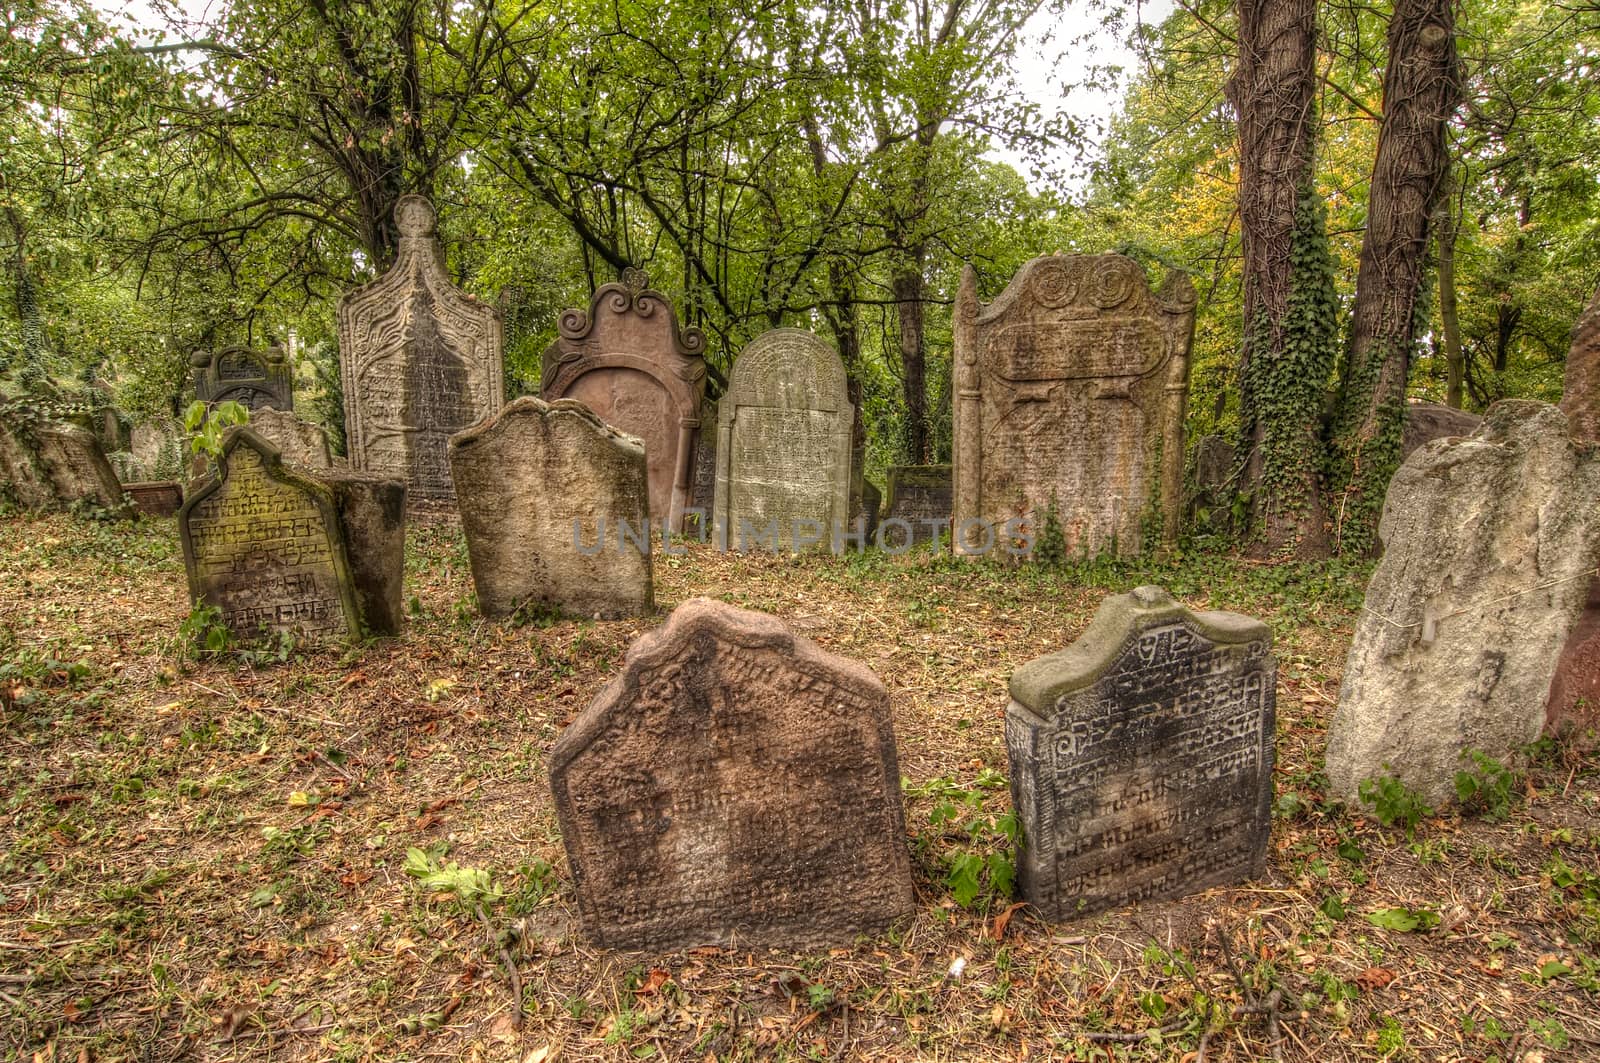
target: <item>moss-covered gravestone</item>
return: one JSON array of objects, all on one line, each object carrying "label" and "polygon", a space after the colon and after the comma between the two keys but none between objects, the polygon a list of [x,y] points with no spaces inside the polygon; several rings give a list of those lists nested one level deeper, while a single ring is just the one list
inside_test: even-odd
[{"label": "moss-covered gravestone", "polygon": [[285,466],[277,449],[248,429],[231,429],[224,442],[216,475],[192,492],[179,512],[179,528],[192,601],[217,607],[228,630],[242,640],[283,632],[309,643],[360,639],[364,633],[387,634],[398,628],[403,536],[404,488],[399,483],[358,476],[333,480]]},{"label": "moss-covered gravestone", "polygon": [[1013,799],[1025,833],[1017,874],[1023,897],[1047,919],[1064,920],[1132,902],[1173,897],[1255,876],[1263,870],[1270,824],[1275,710],[1275,664],[1267,625],[1234,613],[1189,611],[1160,588],[1147,586],[1107,599],[1082,637],[1062,651],[1030,661],[1014,673],[1005,724]]}]

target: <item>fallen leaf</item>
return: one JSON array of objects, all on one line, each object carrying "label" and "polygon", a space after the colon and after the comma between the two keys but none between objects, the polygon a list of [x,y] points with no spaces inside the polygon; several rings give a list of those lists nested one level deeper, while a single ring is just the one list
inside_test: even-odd
[{"label": "fallen leaf", "polygon": [[1356,976],[1356,982],[1365,990],[1370,991],[1383,988],[1393,982],[1397,976],[1394,971],[1381,967],[1368,967]]},{"label": "fallen leaf", "polygon": [[1012,904],[994,918],[992,935],[995,941],[1003,940],[1010,921],[1015,912],[1024,906],[1025,902],[1017,902]]},{"label": "fallen leaf", "polygon": [[653,968],[649,972],[645,981],[634,992],[641,996],[655,993],[670,979],[670,972],[660,968]]}]

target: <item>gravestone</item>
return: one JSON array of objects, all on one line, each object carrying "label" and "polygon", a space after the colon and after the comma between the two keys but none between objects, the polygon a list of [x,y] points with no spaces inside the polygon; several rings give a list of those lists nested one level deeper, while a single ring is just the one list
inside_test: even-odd
[{"label": "gravestone", "polygon": [[903,546],[935,541],[940,535],[948,536],[952,509],[953,471],[951,465],[926,465],[922,466],[892,466],[888,471],[888,500],[883,514],[882,533],[883,545],[890,550]]},{"label": "gravestone", "polygon": [[268,408],[293,410],[293,375],[285,351],[279,346],[260,351],[244,346],[230,346],[211,352],[196,352],[191,359],[193,383],[197,399],[208,403],[237,402],[252,412]]},{"label": "gravestone", "polygon": [[766,332],[747,345],[733,364],[726,394],[720,399],[713,523],[719,546],[737,548],[770,533],[775,546],[793,548],[831,541],[835,528],[844,533],[850,520],[851,438],[854,409],[848,400],[845,369],[836,351],[812,332],[785,327]]},{"label": "gravestone", "polygon": [[1435,439],[1467,436],[1472,434],[1482,422],[1481,416],[1429,401],[1407,403],[1403,425],[1401,452],[1402,460],[1423,445]]},{"label": "gravestone", "polygon": [[624,273],[622,283],[604,285],[594,293],[587,313],[576,308],[565,311],[558,320],[559,336],[545,353],[540,395],[546,402],[566,398],[582,402],[607,424],[643,442],[649,469],[650,511],[674,531],[682,531],[684,511],[691,503],[692,484],[701,430],[701,407],[706,389],[705,334],[698,328],[681,329],[667,297],[648,288],[648,276],[632,267]]},{"label": "gravestone", "polygon": [[1151,293],[1141,266],[1122,255],[1046,255],[1026,263],[999,297],[985,307],[978,302],[976,274],[969,266],[963,273],[954,320],[954,520],[957,553],[970,553],[983,536],[967,529],[966,521],[998,528],[1016,517],[1030,518],[1035,536],[1042,531],[1045,511],[1054,502],[1069,553],[1138,553],[1146,517],[1157,516],[1164,543],[1175,542],[1179,526],[1184,448],[1183,427],[1196,296],[1187,276],[1173,272],[1159,291]]},{"label": "gravestone", "polygon": [[549,604],[566,613],[589,617],[619,617],[649,613],[653,608],[646,454],[643,443],[605,424],[584,403],[568,399],[549,404],[526,396],[506,405],[497,415],[451,438],[449,454],[480,612],[493,618],[508,615],[529,601]]},{"label": "gravestone", "polygon": [[25,510],[51,509],[58,503],[53,487],[38,455],[30,429],[35,421],[21,418],[14,409],[0,410],[0,498]]},{"label": "gravestone", "polygon": [[670,950],[701,945],[816,947],[849,944],[856,935],[878,932],[912,909],[913,892],[888,691],[859,663],[830,655],[789,631],[777,618],[696,598],[676,608],[665,626],[640,638],[629,650],[621,673],[557,740],[550,754],[550,781],[586,934],[608,948]]},{"label": "gravestone", "polygon": [[450,282],[436,232],[436,215],[425,197],[402,196],[394,211],[400,238],[396,263],[383,277],[342,297],[338,312],[348,455],[353,467],[405,482],[410,502],[454,499],[447,450],[450,436],[499,410],[503,397],[502,324],[498,308],[460,293]]},{"label": "gravestone", "polygon": [[1331,794],[1355,804],[1362,781],[1390,774],[1435,805],[1454,799],[1454,774],[1472,765],[1463,755],[1474,749],[1511,764],[1520,759],[1521,748],[1539,737],[1557,659],[1583,606],[1600,552],[1600,454],[1571,440],[1567,418],[1554,405],[1510,399],[1491,407],[1478,431],[1466,439],[1434,440],[1408,457],[1389,485],[1378,530],[1385,550],[1370,582],[1344,670],[1337,709],[1329,726],[1326,765]]},{"label": "gravestone", "polygon": [[312,470],[325,470],[333,467],[326,433],[321,427],[302,420],[293,414],[273,409],[265,409],[252,412],[248,425],[256,434],[274,445],[285,462]]},{"label": "gravestone", "polygon": [[1258,876],[1264,868],[1270,824],[1275,718],[1275,665],[1270,628],[1257,620],[1227,612],[1191,612],[1157,586],[1107,598],[1084,634],[1066,649],[1028,662],[1014,673],[1005,725],[1013,802],[1025,833],[1017,869],[1021,895],[1048,920],[1065,920],[1134,902],[1174,897]]},{"label": "gravestone", "polygon": [[[1584,609],[1564,647],[1547,699],[1545,733],[1565,737],[1577,745],[1593,746],[1600,737],[1600,578],[1592,581]],[[1570,430],[1575,440],[1590,444],[1600,444],[1600,287],[1574,328],[1566,364],[1564,388],[1560,406],[1568,418]]]},{"label": "gravestone", "polygon": [[181,507],[183,499],[182,485],[176,481],[127,481],[122,486],[135,511],[142,516],[163,518],[174,516]]}]

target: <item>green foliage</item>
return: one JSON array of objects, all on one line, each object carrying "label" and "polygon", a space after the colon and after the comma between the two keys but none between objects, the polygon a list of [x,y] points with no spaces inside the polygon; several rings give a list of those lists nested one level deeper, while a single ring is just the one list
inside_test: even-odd
[{"label": "green foliage", "polygon": [[408,847],[403,868],[407,874],[417,879],[423,888],[437,892],[454,894],[457,900],[469,907],[482,900],[500,900],[503,894],[486,870],[461,867],[456,861],[443,861],[443,850],[437,847],[426,850],[415,847]]},{"label": "green foliage", "polygon": [[221,609],[211,604],[196,603],[180,625],[179,632],[180,644],[184,653],[196,656],[215,656],[227,650],[232,643],[231,633],[223,621]]},{"label": "green foliage", "polygon": [[1368,922],[1377,927],[1403,933],[1432,930],[1440,924],[1441,918],[1437,913],[1426,909],[1415,909],[1403,907],[1391,907],[1368,913],[1365,917]]},{"label": "green foliage", "polygon": [[1386,773],[1381,776],[1364,780],[1358,785],[1358,798],[1366,805],[1372,808],[1380,823],[1385,827],[1400,826],[1410,840],[1418,824],[1434,812],[1420,796],[1391,774]]},{"label": "green foliage", "polygon": [[221,456],[223,439],[227,429],[234,426],[249,424],[249,410],[238,402],[229,400],[213,405],[197,400],[189,405],[185,413],[183,425],[187,435],[187,452],[193,456],[203,456],[214,461]]},{"label": "green foliage", "polygon": [[1052,493],[1050,501],[1045,510],[1041,530],[1031,556],[1034,562],[1047,567],[1058,567],[1065,563],[1067,557],[1064,531],[1059,520],[1056,496]]},{"label": "green foliage", "polygon": [[[950,776],[939,777],[921,785],[902,784],[907,796],[935,798],[928,824],[937,833],[932,837],[942,839],[952,834],[962,839],[962,848],[948,849],[940,855],[945,868],[944,882],[957,904],[964,908],[980,907],[989,908],[1013,895],[1016,852],[1021,840],[1021,825],[1013,812],[997,813],[985,807],[987,795],[1006,787],[1006,778],[991,769],[983,769],[970,786],[963,786]],[[924,846],[933,840],[924,835]]]},{"label": "green foliage", "polygon": [[1503,821],[1508,815],[1513,802],[1519,795],[1520,775],[1505,766],[1497,759],[1479,750],[1469,750],[1463,753],[1463,758],[1472,760],[1473,767],[1456,773],[1454,780],[1456,792],[1465,813],[1478,814],[1492,822]]}]

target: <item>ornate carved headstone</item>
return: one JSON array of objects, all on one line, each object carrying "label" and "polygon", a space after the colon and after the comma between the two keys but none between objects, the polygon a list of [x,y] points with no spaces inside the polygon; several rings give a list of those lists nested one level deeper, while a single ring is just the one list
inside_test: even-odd
[{"label": "ornate carved headstone", "polygon": [[550,404],[525,396],[505,406],[497,415],[452,438],[449,453],[479,607],[487,617],[506,616],[530,601],[548,603],[567,613],[590,617],[618,617],[648,613],[653,607],[646,456],[643,443],[605,424],[584,403],[568,399]]},{"label": "ornate carved headstone", "polygon": [[1085,634],[1065,650],[1030,661],[1014,673],[1005,724],[1014,806],[1025,830],[1017,874],[1023,897],[1047,919],[1064,920],[1132,902],[1173,897],[1253,877],[1263,871],[1270,824],[1275,716],[1275,664],[1267,625],[1234,613],[1189,611],[1156,586],[1106,599]]},{"label": "ornate carved headstone", "polygon": [[193,382],[197,399],[207,402],[235,401],[252,411],[268,408],[293,410],[293,376],[285,351],[279,346],[260,351],[244,346],[229,346],[213,352],[196,352],[192,358]]},{"label": "ornate carved headstone", "polygon": [[566,398],[582,402],[607,424],[644,442],[649,469],[650,510],[673,530],[682,531],[684,508],[689,507],[706,381],[706,337],[699,328],[680,329],[672,307],[663,294],[649,289],[647,276],[638,269],[627,270],[622,283],[604,285],[595,292],[587,313],[576,308],[565,311],[558,320],[559,337],[545,353],[541,396],[546,402]]},{"label": "ornate carved headstone", "polygon": [[622,672],[557,740],[550,756],[550,780],[586,933],[601,946],[626,949],[668,949],[722,943],[808,947],[847,943],[857,934],[877,932],[911,909],[913,896],[888,692],[868,670],[795,636],[776,618],[696,598],[675,609],[666,626],[641,638],[628,652]]},{"label": "ornate carved headstone", "polygon": [[963,522],[984,522],[996,528],[1017,517],[1031,517],[1036,535],[1053,500],[1071,552],[1136,554],[1142,545],[1141,525],[1150,510],[1159,510],[1164,542],[1175,540],[1179,526],[1184,449],[1183,426],[1196,297],[1187,276],[1172,273],[1158,293],[1151,293],[1140,265],[1118,254],[1041,256],[1026,263],[995,302],[980,307],[974,270],[964,271],[954,322],[954,511],[956,550],[967,553],[982,538]]},{"label": "ornate carved headstone", "polygon": [[1329,727],[1326,766],[1331,794],[1356,804],[1363,780],[1390,774],[1435,805],[1455,800],[1455,773],[1473,766],[1463,756],[1473,749],[1511,764],[1540,733],[1557,660],[1584,604],[1600,553],[1600,453],[1570,439],[1568,420],[1554,405],[1509,399],[1492,406],[1479,429],[1468,438],[1435,440],[1409,456],[1390,482],[1379,527],[1385,551],[1370,581],[1343,673],[1339,701]]},{"label": "ornate carved headstone", "polygon": [[314,470],[324,470],[333,467],[326,433],[321,427],[301,419],[290,413],[269,408],[252,412],[248,426],[259,436],[270,442],[278,449],[283,460],[291,464]]},{"label": "ornate carved headstone", "polygon": [[850,514],[851,434],[854,409],[848,400],[846,372],[837,352],[820,338],[804,330],[785,328],[768,331],[749,343],[733,364],[726,394],[720,399],[713,526],[720,543],[738,549],[748,534],[756,539],[770,531],[779,546],[806,545],[802,540],[828,544],[836,528],[847,533]]},{"label": "ornate carved headstone", "polygon": [[286,631],[309,642],[361,638],[361,629],[347,555],[331,488],[302,471],[285,468],[275,447],[247,429],[232,429],[225,440],[216,476],[192,492],[179,511],[179,528],[192,599],[219,608],[226,627],[240,639]]},{"label": "ornate carved headstone", "polygon": [[405,481],[410,500],[454,498],[447,453],[448,438],[499,409],[503,393],[502,321],[497,308],[464,295],[450,284],[436,233],[436,214],[425,198],[408,194],[397,203],[394,220],[401,235],[396,263],[383,277],[342,297],[339,307],[340,348],[349,459],[354,467]]},{"label": "ornate carved headstone", "polygon": [[888,501],[880,526],[883,545],[892,551],[903,545],[931,542],[942,535],[948,538],[952,511],[953,471],[951,465],[928,465],[924,466],[893,466],[888,469]]}]

